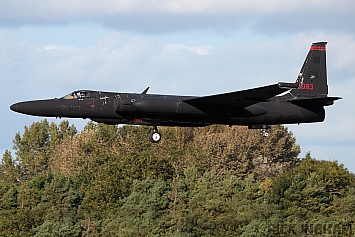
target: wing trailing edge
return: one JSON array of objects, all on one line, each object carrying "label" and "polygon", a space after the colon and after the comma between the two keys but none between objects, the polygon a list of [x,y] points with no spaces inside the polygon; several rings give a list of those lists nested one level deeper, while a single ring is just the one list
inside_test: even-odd
[{"label": "wing trailing edge", "polygon": [[187,103],[193,106],[223,106],[230,107],[243,108],[255,104],[259,102],[263,102],[290,89],[291,88],[284,86],[287,84],[289,85],[294,83],[280,83],[256,88],[239,91],[227,93],[208,96],[200,97],[184,100],[183,102]]}]

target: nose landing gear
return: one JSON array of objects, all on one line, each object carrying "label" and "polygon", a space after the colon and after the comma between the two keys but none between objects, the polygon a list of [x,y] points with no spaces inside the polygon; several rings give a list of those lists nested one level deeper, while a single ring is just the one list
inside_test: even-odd
[{"label": "nose landing gear", "polygon": [[161,135],[158,131],[157,127],[155,125],[153,131],[150,132],[148,136],[148,140],[153,143],[156,143],[160,141],[161,139]]}]

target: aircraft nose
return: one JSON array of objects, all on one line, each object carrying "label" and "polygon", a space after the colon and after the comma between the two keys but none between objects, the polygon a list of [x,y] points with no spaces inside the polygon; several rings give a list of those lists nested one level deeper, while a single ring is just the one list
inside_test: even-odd
[{"label": "aircraft nose", "polygon": [[21,114],[21,107],[24,107],[20,105],[18,109],[18,105],[21,103],[14,103],[16,104],[12,104],[10,107],[11,110],[15,112],[20,112]]},{"label": "aircraft nose", "polygon": [[19,113],[28,114],[32,114],[36,108],[35,108],[33,103],[29,102],[21,102],[11,105],[10,108],[11,110]]},{"label": "aircraft nose", "polygon": [[29,101],[16,103],[10,106],[10,109],[13,111],[24,114],[38,116],[53,116],[51,115],[55,112],[51,109],[56,106],[55,105],[54,101],[50,100],[45,100],[41,101]]},{"label": "aircraft nose", "polygon": [[10,106],[10,109],[13,111],[18,112],[17,109],[17,104],[14,104]]}]

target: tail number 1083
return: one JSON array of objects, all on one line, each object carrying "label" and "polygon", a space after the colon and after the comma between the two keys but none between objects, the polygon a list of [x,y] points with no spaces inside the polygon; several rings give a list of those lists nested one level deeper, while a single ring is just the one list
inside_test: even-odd
[{"label": "tail number 1083", "polygon": [[305,83],[301,83],[301,85],[300,83],[298,89],[307,90],[314,90],[314,84]]}]

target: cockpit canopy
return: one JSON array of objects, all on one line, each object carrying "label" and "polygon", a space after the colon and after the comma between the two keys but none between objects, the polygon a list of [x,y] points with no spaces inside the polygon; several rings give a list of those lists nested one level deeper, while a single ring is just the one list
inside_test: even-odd
[{"label": "cockpit canopy", "polygon": [[62,98],[67,99],[75,99],[88,97],[90,96],[88,91],[84,91],[82,90],[80,91],[75,91],[67,95],[62,97]]}]

